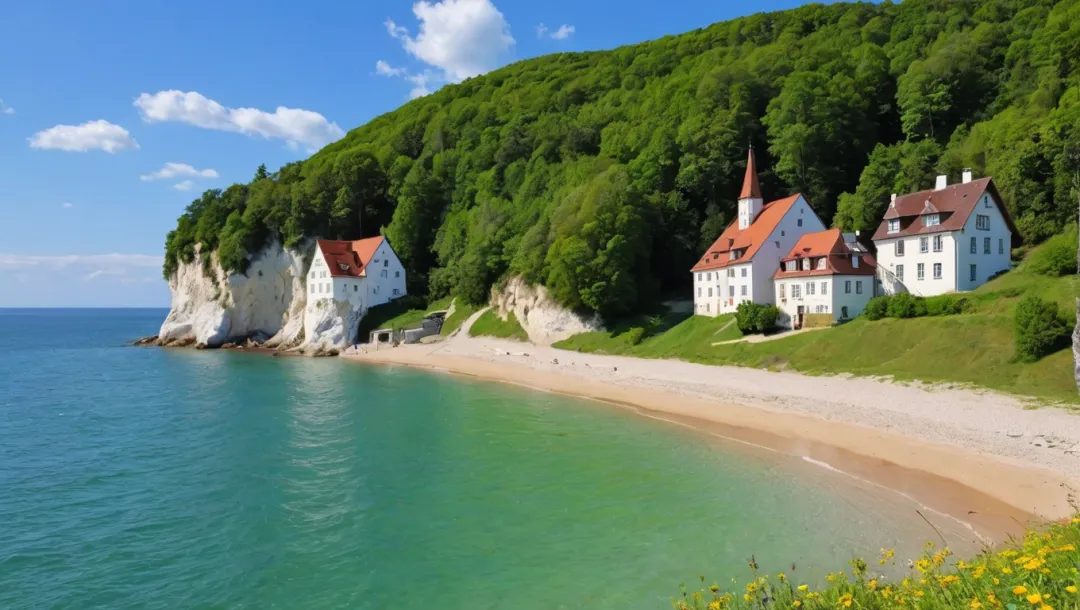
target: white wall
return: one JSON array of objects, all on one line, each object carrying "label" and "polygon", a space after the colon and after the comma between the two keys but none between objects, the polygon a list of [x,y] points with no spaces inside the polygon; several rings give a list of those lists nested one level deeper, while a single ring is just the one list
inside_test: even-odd
[{"label": "white wall", "polygon": [[[805,314],[830,313],[837,322],[842,320],[843,307],[847,307],[847,319],[852,319],[862,313],[873,294],[874,276],[824,275],[779,279],[774,281],[776,303],[781,312],[778,322],[781,327],[792,328],[799,306],[803,306]],[[800,295],[797,299],[793,295],[793,288],[798,284]],[[807,284],[814,284],[814,295],[808,294]],[[844,291],[850,281],[850,294]],[[858,287],[860,281],[862,289],[860,294]],[[784,297],[780,298],[782,285]],[[818,311],[819,306],[823,311]]]},{"label": "white wall", "polygon": [[[958,290],[972,290],[987,282],[993,274],[1010,269],[1011,233],[998,206],[988,192],[983,194],[961,232],[955,234],[958,248],[956,281]],[[989,216],[989,230],[977,229],[978,215]],[[976,281],[970,281],[970,264],[976,264]],[[977,254],[971,254],[971,237],[976,239]],[[990,238],[990,254],[985,253],[985,241]]]},{"label": "white wall", "polygon": [[[886,294],[906,291],[919,296],[931,296],[956,291],[956,247],[953,231],[940,233],[879,240],[874,243],[878,249],[876,260],[880,269],[896,274],[898,264],[903,266],[903,278],[901,286],[894,286],[888,281],[883,281],[883,287]],[[941,235],[942,247],[941,252],[934,252],[934,235]],[[904,256],[896,256],[895,251],[897,241],[904,241]],[[942,264],[941,279],[934,279],[934,263]],[[921,253],[920,237],[926,237],[928,252]],[[918,266],[921,262],[924,266],[924,279],[918,280]],[[887,280],[893,277],[884,274]]]},{"label": "white wall", "polygon": [[406,275],[402,264],[387,240],[382,243],[373,255],[371,260],[365,268],[368,292],[367,297],[367,306],[372,307],[406,295]]}]

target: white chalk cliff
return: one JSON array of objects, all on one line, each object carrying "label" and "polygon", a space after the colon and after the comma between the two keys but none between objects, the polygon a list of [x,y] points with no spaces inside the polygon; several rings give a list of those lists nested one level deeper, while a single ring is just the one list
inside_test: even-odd
[{"label": "white chalk cliff", "polygon": [[492,303],[497,309],[498,314],[505,319],[511,311],[528,335],[532,343],[545,346],[581,333],[603,329],[601,320],[598,315],[584,316],[567,309],[556,302],[545,287],[529,284],[519,277],[512,277],[501,290],[493,290]]}]

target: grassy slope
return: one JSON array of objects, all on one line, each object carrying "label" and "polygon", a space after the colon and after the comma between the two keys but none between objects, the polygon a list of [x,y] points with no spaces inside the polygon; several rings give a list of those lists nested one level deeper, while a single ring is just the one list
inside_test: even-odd
[{"label": "grassy slope", "polygon": [[[643,320],[637,325],[621,325],[610,331],[598,331],[579,334],[553,345],[558,348],[584,352],[629,355],[643,357],[676,357],[692,359],[686,355],[693,353],[705,353],[712,348],[713,343],[740,338],[742,334],[734,323],[734,315],[730,314],[713,318],[683,314],[670,314],[664,318]],[[637,346],[630,343],[630,331],[638,327],[645,328],[646,336]]]},{"label": "grassy slope", "polygon": [[513,312],[509,312],[508,319],[504,321],[499,317],[493,307],[480,316],[469,329],[469,336],[490,336],[521,341],[528,341],[528,335],[521,326]]},{"label": "grassy slope", "polygon": [[447,297],[430,303],[424,308],[409,307],[410,301],[403,299],[370,308],[362,320],[359,335],[365,342],[371,330],[387,328],[400,329],[418,326],[421,321],[428,313],[448,309],[453,297]]},{"label": "grassy slope", "polygon": [[1074,300],[1080,292],[1080,278],[1074,276],[1055,278],[1032,274],[1023,265],[970,294],[975,311],[962,315],[901,320],[887,319],[872,322],[861,318],[835,328],[757,344],[739,343],[717,346],[711,344],[732,337],[709,334],[725,323],[725,317],[711,319],[695,316],[632,347],[616,333],[586,333],[556,344],[559,348],[648,357],[676,358],[701,363],[791,369],[810,374],[852,373],[862,375],[891,376],[899,380],[920,380],[930,382],[956,382],[1050,400],[1080,404],[1074,381],[1071,350],[1065,348],[1035,363],[1013,362],[1013,309],[1021,297],[1031,292],[1059,304],[1066,316],[1075,310]]},{"label": "grassy slope", "polygon": [[448,336],[459,328],[464,322],[468,318],[481,308],[480,307],[467,304],[460,299],[458,299],[455,304],[453,314],[447,317],[444,322],[440,334],[443,336]]}]

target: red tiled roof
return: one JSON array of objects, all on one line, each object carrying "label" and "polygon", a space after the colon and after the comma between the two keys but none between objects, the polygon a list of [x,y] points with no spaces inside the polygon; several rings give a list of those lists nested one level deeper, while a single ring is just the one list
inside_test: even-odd
[{"label": "red tiled roof", "polygon": [[739,197],[740,199],[749,198],[762,198],[756,167],[756,163],[752,146],[749,150],[747,165],[743,186]]},{"label": "red tiled roof", "polygon": [[[926,190],[899,196],[887,210],[881,223],[872,237],[874,241],[898,237],[960,230],[966,223],[983,193],[989,191],[999,205],[999,209],[1012,233],[1014,242],[1018,240],[1019,234],[1003,201],[991,177],[986,177],[969,182],[951,185],[939,190]],[[921,214],[940,214],[940,224],[927,227],[920,221]],[[892,219],[900,219],[900,232],[888,233],[888,222]]]},{"label": "red tiled roof", "polygon": [[[710,247],[702,258],[691,270],[693,272],[721,268],[729,265],[749,262],[760,247],[799,198],[800,194],[794,195],[766,204],[746,230],[738,229],[738,219],[734,220]],[[730,250],[746,249],[744,253],[737,261],[730,261]]]},{"label": "red tiled roof", "polygon": [[[796,243],[791,250],[781,261],[781,267],[774,273],[774,279],[809,276],[832,275],[875,275],[876,263],[870,254],[853,252],[844,241],[841,231],[835,228],[826,231],[804,234]],[[798,261],[810,259],[813,264],[813,268],[806,270],[785,271],[783,266],[785,262],[794,260]],[[817,269],[817,259],[825,258],[826,269]],[[859,258],[859,266],[855,267],[852,261],[853,256]]]},{"label": "red tiled roof", "polygon": [[317,246],[321,251],[329,269],[332,277],[366,277],[366,266],[384,240],[383,235],[359,240],[352,241],[330,240],[317,240]]}]

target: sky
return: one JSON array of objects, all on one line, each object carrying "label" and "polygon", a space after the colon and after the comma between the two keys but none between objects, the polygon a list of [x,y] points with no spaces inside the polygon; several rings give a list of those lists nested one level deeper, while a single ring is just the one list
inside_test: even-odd
[{"label": "sky", "polygon": [[669,0],[661,5],[643,0],[544,0],[378,0],[282,2],[275,0],[101,2],[35,0],[5,0],[0,27],[0,307],[168,307],[171,294],[161,272],[164,238],[188,203],[204,190],[249,181],[260,163],[271,169],[305,158],[351,129],[414,98],[515,61],[556,52],[600,50],[676,34],[749,13],[795,7],[797,0],[760,0],[752,4],[714,0]]}]

